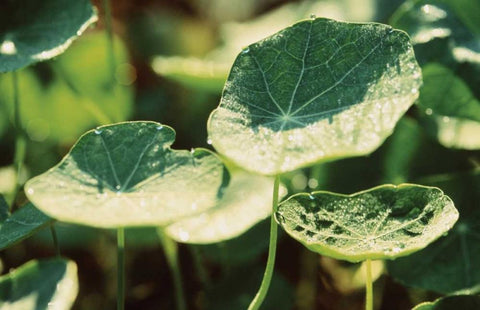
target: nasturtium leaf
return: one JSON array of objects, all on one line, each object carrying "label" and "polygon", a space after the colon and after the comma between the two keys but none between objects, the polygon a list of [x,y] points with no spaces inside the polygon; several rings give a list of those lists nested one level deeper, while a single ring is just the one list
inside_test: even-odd
[{"label": "nasturtium leaf", "polygon": [[462,309],[469,310],[480,309],[480,296],[464,295],[455,295],[453,296],[447,296],[439,299],[433,302],[427,302],[416,306],[411,310],[455,310]]},{"label": "nasturtium leaf", "polygon": [[228,173],[218,157],[206,149],[195,149],[190,152],[185,150],[172,150],[170,146],[176,137],[173,129],[155,122],[138,122],[121,123],[99,127],[84,134],[60,163],[45,173],[28,181],[25,187],[28,198],[41,210],[58,220],[92,226],[110,228],[129,226],[143,226],[166,225],[180,218],[201,212],[215,205],[222,194],[223,187],[227,185],[229,178]]},{"label": "nasturtium leaf", "polygon": [[443,58],[445,54],[450,54],[458,62],[471,62],[480,64],[480,52],[478,49],[478,43],[480,39],[480,24],[477,19],[480,14],[480,1],[476,0],[407,0],[395,13],[392,17],[391,24],[409,33],[413,43],[417,45],[431,43],[435,40],[444,40],[449,43],[439,50],[426,49],[420,54],[425,54],[426,58],[437,57]]},{"label": "nasturtium leaf", "polygon": [[424,80],[424,84],[421,89],[418,106],[424,114],[426,119],[434,129],[432,133],[437,135],[439,142],[448,147],[452,147],[470,149],[480,149],[480,102],[462,79],[455,75],[453,71],[437,63],[429,63],[422,68]]},{"label": "nasturtium leaf", "polygon": [[41,1],[33,0],[18,1],[14,0],[2,1],[2,9],[0,13],[0,72],[13,71],[36,62],[52,58],[64,52],[76,37],[80,36],[86,28],[98,19],[90,0],[45,0]]},{"label": "nasturtium leaf", "polygon": [[[4,205],[1,209],[0,228],[0,250],[4,249],[21,241],[36,233],[36,232],[52,223],[52,219],[44,214],[33,206],[31,203],[28,203],[11,214],[8,211],[8,206]],[[1,199],[0,195],[0,205],[2,205]]]},{"label": "nasturtium leaf", "polygon": [[248,170],[267,175],[283,173],[318,161],[370,153],[391,133],[397,121],[417,98],[421,80],[421,74],[407,35],[388,26],[374,23],[363,24],[339,22],[333,20],[318,18],[300,22],[246,48],[237,57],[225,86],[219,107],[211,114],[208,126],[209,136],[216,149],[240,166]]},{"label": "nasturtium leaf", "polygon": [[[128,53],[125,44],[115,36],[115,60],[117,64],[117,79],[113,84],[108,59],[107,46],[108,42],[104,32],[93,32],[84,35],[71,46],[68,51],[60,56],[54,61],[38,64],[17,73],[21,118],[26,132],[31,140],[39,142],[50,142],[71,145],[83,133],[90,128],[100,125],[127,120],[130,116],[133,105],[133,88],[119,82],[129,77],[119,69],[128,65]],[[13,98],[12,83],[10,75],[0,76],[0,102],[13,117]]]},{"label": "nasturtium leaf", "polygon": [[385,185],[350,195],[346,195],[322,191],[297,194],[280,204],[276,217],[278,221],[285,231],[312,251],[335,258],[354,262],[370,259],[392,259],[412,253],[421,249],[438,238],[452,227],[458,217],[458,213],[449,197],[437,188],[408,184],[397,185]]},{"label": "nasturtium leaf", "polygon": [[[271,178],[241,172],[237,172],[232,175],[230,184],[226,189],[224,195],[217,205],[203,213],[176,222],[166,228],[166,232],[170,237],[179,242],[201,244],[218,242],[233,238],[240,235],[257,223],[270,215],[272,211],[272,193],[274,180]],[[286,190],[281,190],[282,198]]]},{"label": "nasturtium leaf", "polygon": [[17,269],[11,271],[7,274],[0,277],[0,308],[12,310],[39,309],[45,309],[66,310],[71,309],[78,292],[77,265],[72,261],[57,258],[39,261],[35,260],[28,262]]},{"label": "nasturtium leaf", "polygon": [[446,236],[441,238],[424,249],[407,257],[403,257],[387,263],[389,274],[396,280],[407,286],[420,288],[444,294],[460,292],[467,294],[480,293],[480,249],[478,245],[480,238],[480,210],[478,203],[480,196],[480,173],[477,171],[472,173],[464,173],[453,175],[441,175],[436,177],[426,178],[421,182],[430,185],[440,187],[452,198],[460,214],[459,220]]}]

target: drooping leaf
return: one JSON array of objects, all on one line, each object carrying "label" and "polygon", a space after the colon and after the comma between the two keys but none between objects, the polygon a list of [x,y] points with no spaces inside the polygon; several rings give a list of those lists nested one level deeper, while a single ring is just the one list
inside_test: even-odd
[{"label": "drooping leaf", "polygon": [[[31,140],[41,142],[59,142],[63,144],[70,145],[84,132],[90,128],[99,125],[122,121],[129,118],[133,104],[133,90],[130,86],[119,83],[128,78],[128,74],[119,69],[128,65],[128,54],[125,44],[119,39],[115,37],[115,60],[117,64],[117,71],[116,79],[113,84],[108,65],[107,38],[103,32],[94,32],[83,36],[65,53],[52,62],[42,63],[27,69],[18,72],[19,99],[21,116],[25,130]],[[10,75],[0,76],[0,105],[4,105],[9,113],[13,116],[13,98],[12,83]]]},{"label": "drooping leaf", "polygon": [[180,218],[201,212],[215,205],[221,196],[222,188],[228,184],[228,173],[217,156],[205,149],[197,149],[190,151],[169,149],[175,138],[175,133],[172,128],[153,122],[142,122],[138,121],[102,126],[83,135],[69,153],[59,164],[43,174],[28,181],[25,188],[27,196],[40,209],[58,220],[92,226],[110,228],[129,226],[155,226],[168,224]]},{"label": "drooping leaf", "polygon": [[[242,172],[237,172],[232,175],[232,180],[223,197],[215,207],[210,209],[203,213],[176,222],[166,228],[166,232],[170,237],[179,242],[199,244],[212,243],[219,242],[239,236],[257,223],[270,215],[272,210],[272,203],[273,179],[271,178],[253,175]],[[285,194],[285,190],[281,190],[281,198]]]},{"label": "drooping leaf", "polygon": [[225,87],[220,105],[212,114],[208,124],[209,136],[217,150],[245,169],[268,175],[273,175],[292,170],[318,161],[370,153],[391,133],[396,122],[416,99],[421,82],[421,74],[406,34],[385,25],[347,23],[318,18],[300,22],[246,48],[237,57]]},{"label": "drooping leaf", "polygon": [[0,13],[0,72],[13,71],[36,62],[52,58],[64,52],[76,37],[80,36],[86,28],[98,19],[90,0],[46,0],[42,1],[30,0],[21,1],[11,0],[2,1],[2,9]]},{"label": "drooping leaf", "polygon": [[72,261],[57,258],[39,261],[34,260],[27,263],[5,275],[0,277],[0,308],[12,310],[39,309],[44,309],[67,310],[71,308],[78,292],[77,265]]},{"label": "drooping leaf", "polygon": [[453,296],[447,296],[439,299],[433,302],[427,302],[416,306],[411,310],[452,310],[465,309],[465,310],[469,309],[473,310],[474,309],[480,309],[480,296],[464,295],[455,295]]},{"label": "drooping leaf", "polygon": [[480,102],[471,91],[464,81],[447,68],[439,64],[433,63],[429,63],[422,68],[425,83],[421,89],[419,101],[419,107],[425,115],[424,117],[429,123],[431,133],[437,136],[438,141],[448,147],[462,148],[467,149],[480,149]]},{"label": "drooping leaf", "polygon": [[[12,215],[8,211],[8,207],[5,203],[1,210],[2,216],[0,219],[0,251],[19,242],[27,238],[43,228],[51,224],[52,223],[52,219],[41,212],[31,203],[27,203],[26,205],[17,210]],[[0,205],[2,205],[2,198],[0,194]]]},{"label": "drooping leaf", "polygon": [[463,173],[455,175],[441,175],[430,178],[426,178],[422,181],[426,184],[440,187],[451,197],[459,211],[461,217],[446,237],[441,238],[424,249],[407,257],[400,258],[387,264],[390,275],[398,281],[407,286],[422,288],[444,294],[461,291],[467,294],[478,293],[480,289],[480,249],[478,245],[480,238],[480,210],[477,205],[480,198],[480,175],[478,171],[471,173]]},{"label": "drooping leaf", "polygon": [[370,259],[391,259],[407,255],[421,249],[438,238],[452,227],[458,217],[458,213],[454,206],[452,201],[437,188],[408,184],[397,185],[385,185],[350,195],[346,195],[320,191],[309,194],[303,193],[295,195],[280,204],[276,216],[278,221],[285,231],[312,251],[335,258],[354,262]]}]

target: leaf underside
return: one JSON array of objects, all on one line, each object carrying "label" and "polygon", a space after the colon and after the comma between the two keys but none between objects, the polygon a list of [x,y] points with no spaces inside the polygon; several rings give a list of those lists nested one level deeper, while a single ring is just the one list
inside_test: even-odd
[{"label": "leaf underside", "polygon": [[379,146],[392,131],[396,122],[416,99],[421,82],[421,74],[407,35],[388,26],[374,23],[366,24],[347,23],[319,18],[300,22],[246,48],[237,57],[225,86],[220,105],[211,115],[208,125],[209,136],[217,150],[245,169],[267,175],[272,175],[292,170],[322,160],[369,153]]},{"label": "leaf underside", "polygon": [[458,213],[454,206],[452,201],[437,188],[405,184],[399,186],[385,185],[351,195],[344,195],[327,192],[314,192],[310,194],[297,194],[280,204],[276,216],[278,221],[287,233],[313,251],[328,256],[354,262],[370,259],[391,259],[409,254],[423,248],[438,238],[452,227],[458,217]]},{"label": "leaf underside", "polygon": [[[231,183],[227,188],[223,197],[215,207],[205,212],[176,222],[166,228],[166,233],[175,240],[179,242],[202,244],[214,243],[224,241],[239,236],[257,223],[270,215],[272,211],[272,203],[273,179],[268,177],[254,175],[242,172],[237,172],[232,175]],[[281,196],[285,194],[285,190],[281,190]]]},{"label": "leaf underside", "polygon": [[45,173],[28,181],[25,188],[28,198],[41,210],[55,218],[62,221],[99,227],[148,226],[164,225],[180,218],[201,212],[214,206],[222,194],[223,187],[227,185],[229,178],[228,173],[219,158],[210,151],[203,149],[189,151],[169,149],[175,138],[175,133],[172,128],[153,122],[128,122],[99,127],[83,135],[65,158],[56,166]]},{"label": "leaf underside", "polygon": [[5,275],[0,278],[0,305],[2,309],[16,310],[35,309],[70,309],[72,306],[78,292],[77,266],[74,262],[63,259],[51,259],[39,261],[31,261]]},{"label": "leaf underside", "polygon": [[52,58],[64,52],[76,37],[82,34],[86,28],[97,20],[97,15],[89,0],[25,0],[20,5],[15,1],[3,1],[0,13],[0,72],[13,71],[37,62]]}]

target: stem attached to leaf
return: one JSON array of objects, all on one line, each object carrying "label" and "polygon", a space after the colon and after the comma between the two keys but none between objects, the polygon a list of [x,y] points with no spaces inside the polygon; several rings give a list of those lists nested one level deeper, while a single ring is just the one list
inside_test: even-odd
[{"label": "stem attached to leaf", "polygon": [[176,242],[166,235],[164,231],[160,227],[157,231],[160,240],[173,278],[174,283],[175,295],[176,300],[177,310],[187,310],[184,295],[181,274],[179,265],[178,260],[178,248]]},{"label": "stem attached to leaf", "polygon": [[115,60],[114,47],[113,33],[112,22],[112,15],[111,11],[110,0],[103,0],[103,4],[105,17],[105,21],[107,40],[107,56],[109,63],[111,78],[111,86],[115,85],[116,62]]},{"label": "stem attached to leaf", "polygon": [[276,175],[274,183],[273,196],[272,209],[271,222],[270,235],[269,250],[268,255],[267,264],[262,282],[260,287],[256,295],[249,306],[248,310],[255,310],[259,309],[265,298],[268,291],[273,274],[275,261],[277,243],[278,225],[275,219],[275,214],[278,208],[278,198],[280,179],[278,175]]},{"label": "stem attached to leaf", "polygon": [[55,250],[57,257],[60,257],[61,255],[60,249],[57,236],[55,227],[53,222],[50,226],[50,229],[52,237]]},{"label": "stem attached to leaf", "polygon": [[124,310],[125,294],[125,257],[124,253],[125,249],[125,237],[124,228],[118,228],[117,231],[117,310]]},{"label": "stem attached to leaf", "polygon": [[366,310],[373,310],[373,292],[372,273],[371,260],[367,258],[366,263]]},{"label": "stem attached to leaf", "polygon": [[16,197],[21,186],[20,175],[25,158],[26,150],[26,140],[24,134],[21,120],[20,109],[18,82],[17,74],[14,70],[12,73],[13,99],[14,103],[14,116],[15,138],[15,142],[14,165],[16,173],[16,180],[14,190],[12,194],[12,203],[10,204],[10,208],[14,205]]}]

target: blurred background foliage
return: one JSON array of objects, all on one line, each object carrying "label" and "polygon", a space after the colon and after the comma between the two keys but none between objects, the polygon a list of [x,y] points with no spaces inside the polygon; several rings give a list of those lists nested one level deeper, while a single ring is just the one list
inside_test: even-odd
[{"label": "blurred background foliage", "polygon": [[[350,21],[372,21],[389,23],[410,33],[423,72],[424,82],[419,102],[398,124],[394,133],[379,149],[369,156],[326,163],[284,175],[283,181],[290,193],[320,189],[349,193],[385,183],[415,182],[440,186],[450,195],[470,190],[478,203],[480,128],[479,78],[480,66],[480,3],[475,0],[469,1],[335,0],[313,1],[263,0],[166,0],[112,1],[115,57],[114,73],[109,68],[102,4],[95,0],[100,17],[96,26],[86,32],[62,56],[18,71],[22,120],[28,137],[26,167],[18,177],[12,168],[14,139],[12,103],[12,78],[10,74],[0,74],[0,192],[8,197],[19,177],[21,182],[46,170],[58,162],[82,133],[99,125],[128,120],[153,120],[172,126],[178,132],[174,148],[209,147],[206,126],[209,114],[218,104],[222,88],[233,60],[243,47],[311,15]],[[180,246],[180,261],[189,309],[245,309],[259,285],[266,258],[269,224],[262,221],[241,236],[219,244]],[[285,235],[281,235],[275,276],[264,309],[363,309],[363,274],[361,265],[340,262],[311,253]],[[113,232],[57,223],[61,252],[76,261],[79,267],[80,292],[74,309],[113,309],[115,304],[115,236]],[[172,281],[154,229],[128,229],[127,237],[127,309],[174,309]],[[381,261],[374,265],[377,309],[409,309],[418,302],[435,299],[441,293],[412,280],[414,289],[400,285],[388,275]],[[32,259],[53,255],[50,231],[43,231],[36,236],[1,253],[3,271]],[[433,20],[427,5],[438,5],[446,15]],[[476,180],[451,187],[462,178],[463,173]],[[472,255],[472,268],[479,267],[480,258]],[[24,205],[25,199],[20,195],[16,205]],[[470,286],[480,283],[480,279],[470,279]]]}]

